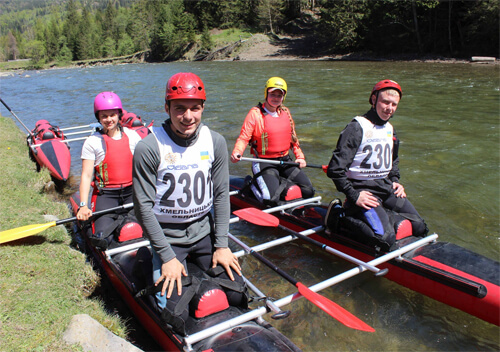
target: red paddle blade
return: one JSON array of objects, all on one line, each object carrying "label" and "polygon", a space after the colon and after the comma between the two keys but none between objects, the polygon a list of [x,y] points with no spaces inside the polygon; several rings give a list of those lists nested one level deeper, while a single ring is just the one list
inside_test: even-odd
[{"label": "red paddle blade", "polygon": [[296,285],[299,291],[304,297],[347,327],[363,331],[372,332],[376,330],[337,304],[326,298],[311,290],[306,286],[299,282]]},{"label": "red paddle blade", "polygon": [[272,215],[264,212],[256,208],[248,207],[250,208],[245,208],[234,211],[233,214],[241,219],[256,225],[262,226],[277,227],[279,224],[279,219]]}]

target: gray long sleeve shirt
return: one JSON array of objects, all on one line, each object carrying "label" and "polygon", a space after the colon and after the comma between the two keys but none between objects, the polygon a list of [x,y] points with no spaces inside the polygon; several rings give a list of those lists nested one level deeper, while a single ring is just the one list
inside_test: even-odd
[{"label": "gray long sleeve shirt", "polygon": [[[133,194],[135,214],[143,228],[146,237],[150,240],[151,244],[164,263],[176,257],[170,244],[190,245],[202,239],[212,231],[209,216],[205,216],[190,223],[159,223],[153,211],[156,195],[156,184],[160,162],[160,151],[157,140],[154,135],[150,134],[138,143],[135,150],[133,161]],[[213,208],[215,231],[215,247],[228,248],[228,236],[230,212],[229,191],[229,174],[227,144],[224,138],[216,132],[210,131],[213,141],[214,159],[211,171],[211,178],[213,185]],[[171,129],[169,119],[162,126],[173,141],[179,146],[188,147],[196,142],[202,123],[193,136],[187,139],[180,138]]]}]

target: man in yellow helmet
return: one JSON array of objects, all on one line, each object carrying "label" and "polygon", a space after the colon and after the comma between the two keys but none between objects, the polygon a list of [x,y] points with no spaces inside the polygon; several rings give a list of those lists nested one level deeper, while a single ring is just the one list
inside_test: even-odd
[{"label": "man in yellow helmet", "polygon": [[271,77],[266,83],[264,92],[265,96],[265,101],[250,109],[243,123],[240,134],[235,144],[230,160],[235,163],[241,159],[247,144],[251,143],[253,156],[262,159],[287,162],[292,160],[289,154],[291,148],[295,156],[295,161],[299,166],[261,162],[254,162],[252,169],[255,181],[251,186],[256,197],[261,201],[272,205],[280,200],[286,199],[289,194],[289,185],[296,184],[300,190],[298,197],[309,198],[314,195],[314,189],[308,177],[301,169],[306,166],[305,156],[302,151],[296,134],[294,121],[288,108],[283,105],[288,89],[286,81],[279,77]]}]

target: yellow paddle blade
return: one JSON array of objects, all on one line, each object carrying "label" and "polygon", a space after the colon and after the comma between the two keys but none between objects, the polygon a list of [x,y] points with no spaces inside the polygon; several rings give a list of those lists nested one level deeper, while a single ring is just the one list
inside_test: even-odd
[{"label": "yellow paddle blade", "polygon": [[56,226],[56,221],[55,221],[44,224],[29,225],[8,230],[0,232],[0,244],[16,240],[34,235],[39,233],[51,227]]}]

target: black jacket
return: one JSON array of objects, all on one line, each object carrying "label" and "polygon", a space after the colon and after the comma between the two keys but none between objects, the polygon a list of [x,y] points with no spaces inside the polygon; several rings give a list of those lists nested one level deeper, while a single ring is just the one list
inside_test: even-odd
[{"label": "black jacket", "polygon": [[[341,133],[327,169],[327,176],[332,179],[338,191],[345,194],[349,202],[355,204],[361,190],[366,190],[371,192],[383,200],[393,193],[392,183],[399,181],[400,175],[398,166],[399,162],[398,153],[399,145],[399,141],[394,130],[394,137],[392,169],[387,177],[382,179],[364,180],[355,180],[347,178],[347,172],[351,164],[362,141],[363,133],[361,126],[354,118],[344,129]],[[387,123],[381,119],[373,108],[363,116],[378,126]]]}]

